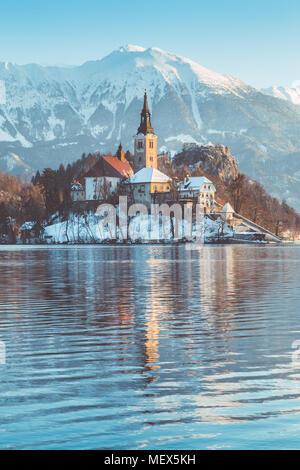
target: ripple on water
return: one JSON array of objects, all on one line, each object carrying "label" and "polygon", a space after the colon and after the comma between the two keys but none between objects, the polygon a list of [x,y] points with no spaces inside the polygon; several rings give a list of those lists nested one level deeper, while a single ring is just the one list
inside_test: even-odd
[{"label": "ripple on water", "polygon": [[208,246],[198,250],[186,250],[184,246],[78,247],[0,247],[0,340],[6,343],[7,365],[0,365],[0,448],[57,448],[155,448],[159,449],[228,448],[299,448],[299,386],[300,370],[291,361],[293,341],[300,340],[299,323],[300,302],[299,275],[300,247]]}]

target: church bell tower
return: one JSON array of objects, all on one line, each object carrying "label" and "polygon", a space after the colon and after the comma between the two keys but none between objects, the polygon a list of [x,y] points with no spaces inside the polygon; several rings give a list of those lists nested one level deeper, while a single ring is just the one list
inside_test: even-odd
[{"label": "church bell tower", "polygon": [[155,134],[151,124],[151,116],[148,105],[147,94],[145,90],[144,99],[144,103],[143,108],[141,112],[141,118],[140,125],[138,129],[137,134],[134,139],[134,171],[136,172],[145,167],[148,168],[157,168],[157,137]]}]

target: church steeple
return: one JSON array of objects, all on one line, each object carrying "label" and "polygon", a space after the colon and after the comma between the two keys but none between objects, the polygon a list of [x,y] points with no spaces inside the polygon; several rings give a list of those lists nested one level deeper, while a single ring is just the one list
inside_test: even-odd
[{"label": "church steeple", "polygon": [[122,143],[120,142],[118,149],[116,153],[116,157],[117,157],[122,161],[126,160],[125,159],[125,153],[123,149]]},{"label": "church steeple", "polygon": [[141,120],[140,125],[138,129],[137,134],[145,134],[143,135],[150,134],[154,134],[154,131],[151,124],[151,117],[150,119],[151,114],[149,110],[149,109],[146,90],[145,89],[144,99],[144,103],[143,108],[141,112]]},{"label": "church steeple", "polygon": [[144,99],[144,103],[143,108],[141,112],[141,120],[140,125],[138,129],[137,134],[134,139],[134,168],[135,172],[136,172],[143,168],[157,168],[157,138],[152,127],[151,122],[150,113],[148,103],[146,90],[145,89]]}]

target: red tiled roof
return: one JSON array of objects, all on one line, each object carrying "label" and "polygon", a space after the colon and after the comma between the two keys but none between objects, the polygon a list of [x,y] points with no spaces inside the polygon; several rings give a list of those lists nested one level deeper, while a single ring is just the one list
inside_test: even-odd
[{"label": "red tiled roof", "polygon": [[118,157],[108,156],[102,156],[97,162],[84,176],[87,177],[114,177],[121,178],[125,177],[128,178],[134,174],[133,170],[131,166],[127,160],[121,161]]},{"label": "red tiled roof", "polygon": [[108,156],[104,158],[107,163],[108,163],[115,169],[123,176],[128,177],[133,176],[134,172],[131,166],[127,160],[125,158],[122,162],[118,157],[114,157]]}]

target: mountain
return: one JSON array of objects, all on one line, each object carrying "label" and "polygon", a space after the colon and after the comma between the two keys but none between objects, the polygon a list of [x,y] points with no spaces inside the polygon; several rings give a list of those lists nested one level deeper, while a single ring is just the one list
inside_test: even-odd
[{"label": "mountain", "polygon": [[300,83],[295,83],[293,87],[274,86],[260,90],[264,93],[268,95],[288,101],[296,105],[300,105]]},{"label": "mountain", "polygon": [[100,60],[90,61],[75,67],[45,67],[34,64],[20,66],[12,63],[0,63],[0,78],[6,85],[6,103],[0,106],[0,168],[22,174],[28,166],[33,171],[47,166],[56,167],[62,162],[67,163],[80,157],[83,152],[115,152],[121,138],[124,148],[133,149],[133,139],[138,127],[144,92],[146,87],[152,114],[152,124],[158,136],[158,145],[161,152],[169,150],[172,155],[180,151],[184,142],[206,143],[220,143],[228,146],[238,162],[240,170],[261,182],[271,194],[281,199],[285,198],[293,207],[300,208],[300,107],[284,99],[267,95],[236,78],[215,73],[186,58],[166,52],[154,47],[148,49],[128,45],[117,50]]}]

